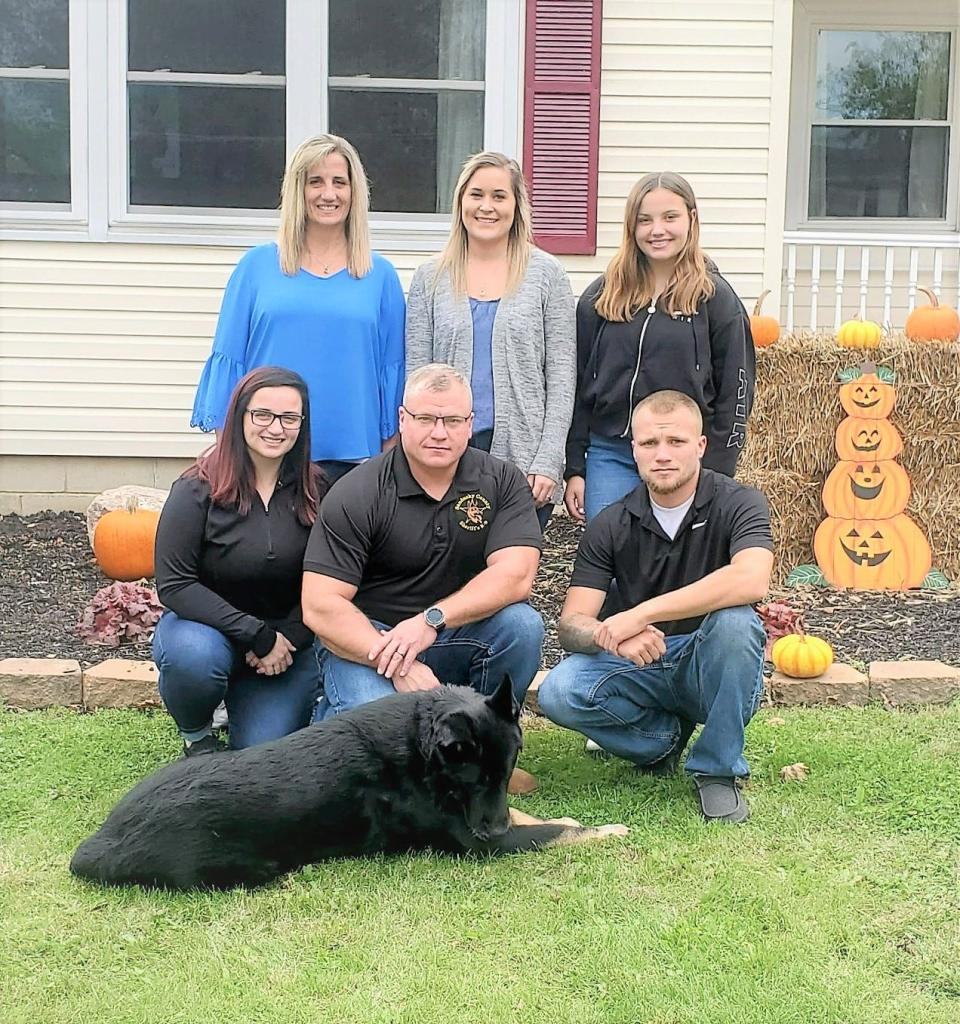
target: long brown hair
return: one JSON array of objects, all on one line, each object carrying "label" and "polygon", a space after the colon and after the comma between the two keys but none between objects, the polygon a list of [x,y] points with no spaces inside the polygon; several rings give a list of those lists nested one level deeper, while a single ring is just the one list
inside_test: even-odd
[{"label": "long brown hair", "polygon": [[223,427],[214,446],[199,457],[194,465],[185,471],[183,477],[196,477],[209,485],[212,501],[219,505],[235,509],[244,516],[249,513],[255,494],[255,470],[244,438],[243,419],[253,394],[261,388],[274,387],[292,387],[301,395],[303,420],[295,444],[284,457],[282,468],[294,470],[294,507],[298,520],[305,526],[311,526],[316,518],[319,505],[329,485],[325,475],[310,459],[310,412],[307,386],[302,377],[292,371],[272,366],[255,369],[244,376],[235,387],[228,406]]},{"label": "long brown hair", "polygon": [[368,181],[360,158],[355,148],[345,139],[335,135],[325,134],[306,139],[292,154],[286,168],[281,189],[280,222],[277,244],[282,272],[289,276],[295,275],[300,269],[305,241],[306,215],[304,196],[305,183],[311,167],[332,154],[342,155],[347,163],[351,190],[351,203],[345,226],[348,273],[355,278],[364,277],[372,268],[371,244],[368,225],[369,197]]},{"label": "long brown hair", "polygon": [[467,293],[466,270],[469,247],[467,232],[462,219],[462,199],[471,179],[478,170],[488,167],[503,169],[509,173],[515,204],[515,211],[507,242],[507,258],[508,266],[506,293],[510,294],[520,285],[525,274],[533,246],[531,210],[523,174],[518,163],[500,152],[484,151],[470,156],[463,166],[454,191],[450,234],[438,261],[434,283],[444,272],[449,275],[454,295],[461,297]]},{"label": "long brown hair", "polygon": [[635,184],[628,197],[625,209],[623,238],[619,249],[608,265],[602,289],[595,302],[596,311],[605,321],[628,322],[637,311],[650,303],[655,295],[654,273],[649,261],[637,244],[635,233],[642,202],[649,193],[658,188],[663,188],[677,195],[684,203],[690,217],[689,235],[677,259],[672,277],[660,297],[669,314],[693,314],[701,302],[713,296],[716,287],[708,271],[706,257],[700,246],[700,228],[695,195],[687,180],[675,172],[647,174]]}]

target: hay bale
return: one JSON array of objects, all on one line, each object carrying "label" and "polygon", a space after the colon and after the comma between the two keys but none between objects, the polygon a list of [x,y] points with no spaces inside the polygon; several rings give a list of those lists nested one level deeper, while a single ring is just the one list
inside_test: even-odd
[{"label": "hay bale", "polygon": [[844,416],[838,397],[839,371],[869,359],[896,372],[896,406],[890,419],[904,437],[904,451],[899,460],[910,477],[913,491],[907,511],[929,538],[934,566],[956,581],[960,574],[960,343],[914,343],[900,333],[887,336],[879,348],[866,352],[838,347],[832,334],[803,334],[790,336],[757,353],[757,386],[746,448],[738,466],[737,478],[764,491],[770,503],[775,543],[774,583],[781,584],[794,565],[813,562],[812,543],[815,530],[825,514],[819,497],[824,482],[837,460],[834,442],[836,428]]}]

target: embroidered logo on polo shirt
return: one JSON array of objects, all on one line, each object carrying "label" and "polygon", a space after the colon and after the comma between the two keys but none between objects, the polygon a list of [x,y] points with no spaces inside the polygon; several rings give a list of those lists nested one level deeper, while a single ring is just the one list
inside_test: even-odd
[{"label": "embroidered logo on polo shirt", "polygon": [[457,517],[457,523],[463,529],[469,532],[477,532],[486,528],[489,524],[489,513],[491,509],[491,503],[482,495],[478,493],[463,495],[454,506]]}]

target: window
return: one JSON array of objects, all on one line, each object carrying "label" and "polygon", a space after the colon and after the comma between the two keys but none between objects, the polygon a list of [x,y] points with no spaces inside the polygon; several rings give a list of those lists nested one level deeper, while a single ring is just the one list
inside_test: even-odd
[{"label": "window", "polygon": [[946,193],[950,130],[948,115],[952,39],[948,32],[821,29],[817,32],[815,102],[811,131],[808,217],[813,218],[839,217],[937,219],[946,218]]},{"label": "window", "polygon": [[71,200],[70,153],[69,38],[68,0],[0,0],[0,200],[15,203],[67,205]]},{"label": "window", "polygon": [[513,0],[109,0],[0,0],[0,216],[28,236],[58,223],[53,211],[71,209],[70,237],[225,241],[265,238],[273,231],[286,156],[307,136],[329,130],[354,142],[370,177],[374,233],[383,242],[430,248],[445,234],[451,196],[461,164],[469,154],[488,147],[515,154],[519,143],[519,61],[522,5]]},{"label": "window", "polygon": [[957,119],[960,92],[956,0],[917,0],[907,17],[893,3],[879,0],[868,10],[851,0],[795,0],[786,227],[834,230],[920,232],[957,230],[960,192],[960,142]]}]

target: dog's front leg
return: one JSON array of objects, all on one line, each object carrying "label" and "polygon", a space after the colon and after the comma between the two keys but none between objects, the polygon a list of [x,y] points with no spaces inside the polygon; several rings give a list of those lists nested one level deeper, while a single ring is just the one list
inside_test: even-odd
[{"label": "dog's front leg", "polygon": [[513,825],[501,836],[489,841],[488,847],[492,852],[507,853],[521,852],[547,848],[552,846],[576,844],[615,837],[623,837],[629,833],[629,829],[619,823],[597,827],[572,826],[565,823],[544,821],[537,824],[525,824]]}]

